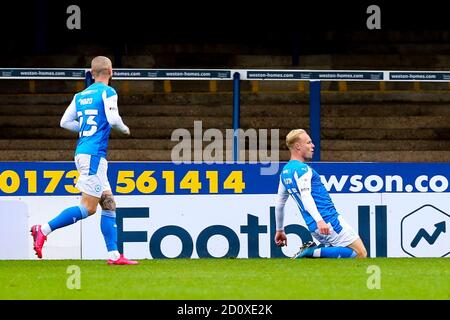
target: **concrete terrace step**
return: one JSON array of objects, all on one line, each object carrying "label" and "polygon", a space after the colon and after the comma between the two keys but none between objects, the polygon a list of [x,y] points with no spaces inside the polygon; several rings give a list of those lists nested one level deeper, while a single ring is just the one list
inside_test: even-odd
[{"label": "concrete terrace step", "polygon": [[323,104],[321,107],[321,112],[322,116],[340,117],[351,116],[381,117],[392,116],[420,116],[424,115],[431,116],[450,116],[450,104],[446,103],[415,102],[410,102],[406,101],[402,103],[378,103],[336,104]]},{"label": "concrete terrace step", "polygon": [[[52,128],[21,128],[21,130],[13,130],[10,128],[6,128],[0,127],[0,139],[76,139],[78,135],[76,133],[56,127]],[[153,128],[136,129],[132,129],[130,138],[114,131],[111,131],[111,137],[115,139],[125,139],[129,138],[144,139],[170,139],[174,128]],[[194,131],[195,130],[187,128],[187,129],[193,137]],[[225,135],[225,130],[221,128],[221,132]]]},{"label": "concrete terrace step", "polygon": [[[132,116],[228,116],[232,117],[232,105],[226,105],[209,106],[199,105],[120,105],[119,110],[121,115]],[[302,104],[300,105],[276,105],[272,106],[262,105],[241,105],[241,116],[261,116],[278,115],[281,111],[283,115],[308,115],[310,106]],[[4,116],[13,115],[17,116],[26,115],[49,115],[62,116],[67,106],[65,105],[14,105],[0,105],[0,116]],[[324,105],[324,112],[326,111]]]},{"label": "concrete terrace step", "polygon": [[[21,139],[9,140],[0,140],[0,150],[18,150],[16,149],[25,150],[75,150],[77,143],[76,137],[73,139],[44,139],[30,140],[32,139],[25,140]],[[109,144],[109,149],[120,149],[137,150],[141,149],[158,150],[167,150],[172,148],[179,141],[172,141],[169,139],[110,139]]]},{"label": "concrete terrace step", "polygon": [[333,140],[330,139],[326,140],[321,140],[321,146],[322,150],[329,151],[427,151],[431,150],[436,151],[450,151],[450,140],[367,140],[369,139],[361,140]]},{"label": "concrete terrace step", "polygon": [[[424,115],[433,116],[450,116],[450,103],[430,102],[424,102],[420,103],[406,101],[402,103],[380,103],[376,104],[372,103],[350,104],[322,104],[321,111],[322,116],[330,116],[334,117],[343,116],[365,116],[374,117],[397,116],[420,116]],[[126,117],[131,116],[206,116],[232,117],[232,105],[217,105],[213,106],[205,105],[147,105],[120,105],[119,110],[121,115]],[[300,104],[251,105],[247,104],[241,105],[241,116],[258,116],[262,117],[279,116],[309,116],[309,104]],[[18,105],[10,104],[0,105],[0,116],[18,116],[33,115],[62,116],[67,106],[65,104],[45,105]]]},{"label": "concrete terrace step", "polygon": [[[375,152],[355,151],[322,151],[322,161],[365,162],[446,162],[450,161],[450,151],[429,151],[425,152],[409,151],[379,151]],[[5,150],[0,153],[0,161],[73,161],[73,150]],[[131,152],[128,150],[111,150],[108,155],[108,161],[171,161],[171,150],[135,150]],[[290,152],[282,150],[279,155],[279,161],[288,161]],[[249,159],[247,155],[244,159]]]},{"label": "concrete terrace step", "polygon": [[[0,153],[0,161],[73,161],[74,154],[73,150],[5,150]],[[126,149],[117,149],[115,150],[110,150],[107,157],[109,161],[171,161],[171,150],[133,150],[133,153]],[[288,151],[282,151],[279,158],[288,159]],[[244,159],[243,154],[246,153],[245,159],[249,159],[248,152],[243,152],[240,159]],[[192,161],[194,158],[194,153],[192,153]],[[232,158],[232,154],[230,151],[230,158]]]},{"label": "concrete terrace step", "polygon": [[450,117],[438,116],[414,116],[410,117],[327,117],[321,120],[322,128],[337,129],[375,129],[377,130],[382,129],[411,129],[415,128],[419,129],[424,128],[448,128],[450,131]]},{"label": "concrete terrace step", "polygon": [[351,140],[356,139],[379,140],[409,140],[413,139],[422,140],[446,140],[450,139],[450,129],[433,129],[427,128],[418,130],[416,129],[376,129],[322,129],[322,139],[336,139]]},{"label": "concrete terrace step", "polygon": [[[196,80],[192,81],[180,80],[170,80],[170,92],[166,92],[167,88],[165,82],[161,80],[134,81],[130,80],[116,80],[112,85],[116,90],[120,97],[127,95],[140,95],[176,93],[180,94],[193,93],[216,94],[211,91],[211,82],[208,80]],[[3,79],[0,88],[0,94],[73,94],[84,89],[84,81],[80,80],[7,80]],[[299,91],[299,85],[301,81],[291,81],[273,80],[257,81],[241,80],[241,92],[244,94],[253,93],[256,89],[256,94],[265,93],[296,93],[309,92],[309,86],[306,81],[302,81],[303,90]],[[412,92],[416,91],[429,92],[444,91],[448,90],[448,84],[444,82],[421,82],[417,88],[413,82],[384,82],[384,91],[397,91]],[[380,82],[347,81],[346,84],[347,92],[351,93],[356,92],[372,91],[376,92],[380,91]],[[216,93],[232,93],[233,89],[233,85],[231,81],[216,81],[215,88]],[[340,92],[338,82],[322,80],[322,92]]]},{"label": "concrete terrace step", "polygon": [[[174,129],[179,128],[189,128],[194,127],[194,121],[201,121],[204,128],[232,128],[232,121],[231,117],[178,117],[174,116],[170,117],[140,117],[134,116],[132,117],[123,117],[124,122],[131,128],[170,128]],[[0,116],[0,127],[7,128],[21,128],[25,127],[30,128],[49,128],[60,127],[60,123],[61,117],[57,116]]]},{"label": "concrete terrace step", "polygon": [[[403,103],[428,103],[441,104],[450,103],[450,90],[436,92],[414,91],[384,91],[344,92],[322,92],[321,101],[322,105],[331,104],[337,104],[341,105],[346,104],[379,104],[392,103],[396,104]],[[119,95],[119,106],[126,105],[202,105],[207,106],[228,105],[232,106],[233,96],[231,92],[222,93],[157,93],[141,94]],[[293,105],[298,104],[305,105],[309,105],[309,94],[300,92],[260,93],[241,92],[241,105]],[[0,105],[68,105],[73,98],[73,94],[0,94]]]},{"label": "concrete terrace step", "polygon": [[[450,117],[438,116],[414,116],[410,117],[323,117],[321,120],[321,129],[389,129],[438,128],[448,128],[450,131]],[[301,117],[293,118],[287,117],[267,118],[255,117],[249,118],[243,117],[240,122],[242,128],[304,128],[309,126],[309,117]]]},{"label": "concrete terrace step", "polygon": [[[395,129],[446,128],[450,130],[450,116],[409,116],[407,117],[324,117],[321,121],[321,127],[324,129]],[[157,128],[166,129],[193,128],[196,121],[201,121],[202,129],[213,128],[232,128],[232,121],[231,117],[179,117],[175,116],[169,117],[123,117],[124,121],[132,130],[146,128],[152,129]],[[250,128],[260,129],[283,128],[306,128],[309,124],[309,117],[241,117],[240,122],[240,127],[245,129]],[[0,125],[3,129],[10,128],[14,128],[19,131],[23,128],[59,128],[60,124],[60,117],[56,116],[2,116],[0,119]]]},{"label": "concrete terrace step", "polygon": [[[347,129],[334,129],[322,128],[322,139],[341,140],[359,140],[363,139],[370,140],[414,140],[450,140],[450,128],[446,128],[424,128],[419,130],[416,128],[412,129],[408,128],[404,129],[379,129],[375,128]],[[18,130],[11,128],[2,128],[0,130],[0,139],[76,139],[78,134],[59,128],[22,128]],[[131,136],[128,137],[112,131],[112,139],[170,139],[175,128],[141,128],[131,130]],[[284,138],[292,128],[283,128],[278,131],[280,139]],[[185,129],[194,137],[194,129],[186,127]],[[226,136],[226,129],[219,129],[223,136]],[[303,127],[308,130],[308,126]]]},{"label": "concrete terrace step", "polygon": [[[0,94],[61,94],[65,93],[70,94],[80,91],[84,88],[84,81],[80,80],[10,80],[0,79],[2,84],[0,87]],[[161,80],[147,80],[143,81],[121,80],[115,80],[112,85],[116,90],[120,96],[129,95],[166,94],[167,87],[165,82]],[[250,93],[256,90],[256,93],[289,93],[303,92],[299,90],[299,81],[266,80],[254,82],[247,80],[241,80],[241,93]],[[384,82],[384,91],[418,91],[419,89],[424,92],[443,91],[448,90],[448,84],[444,82],[421,82],[417,88],[413,82]],[[180,80],[170,80],[170,93],[205,93],[212,94],[209,80],[196,80],[192,81]],[[375,91],[380,91],[380,82],[348,81],[346,87],[348,92]],[[233,85],[231,81],[215,81],[215,91],[218,93],[232,93],[233,89]],[[323,80],[321,86],[323,92],[340,92],[339,87],[337,82]],[[303,80],[302,85],[305,92],[309,92],[309,86],[307,82]],[[257,87],[252,86],[257,83]]]},{"label": "concrete terrace step", "polygon": [[362,162],[450,162],[450,151],[446,150],[444,151],[429,151],[425,152],[409,151],[378,151],[374,152],[356,151],[333,151],[323,152],[322,157],[322,161]]},{"label": "concrete terrace step", "polygon": [[[321,141],[321,145],[322,151],[420,151],[428,151],[432,150],[437,151],[441,150],[443,151],[450,150],[450,140],[366,140],[332,140],[328,139]],[[28,139],[0,140],[0,150],[75,150],[77,142],[75,138],[73,139],[38,139],[34,140]],[[110,139],[109,144],[109,150],[121,149],[130,151],[137,150],[170,150],[181,141],[172,141],[169,139],[125,139]],[[278,145],[280,150],[287,150],[284,144],[284,138],[279,140]],[[223,140],[223,148],[231,148],[232,144],[232,140],[227,141]],[[201,143],[204,148],[212,142],[199,140],[194,143]],[[271,140],[268,138],[267,148],[271,148]],[[254,150],[251,146],[247,144],[247,148]],[[194,141],[190,143],[193,145]]]},{"label": "concrete terrace step", "polygon": [[[7,150],[0,153],[0,161],[73,161],[74,155],[74,150]],[[108,156],[108,160],[115,161],[166,161],[170,160],[170,151],[166,150],[135,150],[131,152],[128,150],[110,150]]]},{"label": "concrete terrace step", "polygon": [[33,80],[32,85],[30,84],[30,80],[22,79],[1,79],[0,94],[51,94],[49,93],[61,94],[68,93],[66,94],[74,93],[83,89],[84,87],[84,80]]}]

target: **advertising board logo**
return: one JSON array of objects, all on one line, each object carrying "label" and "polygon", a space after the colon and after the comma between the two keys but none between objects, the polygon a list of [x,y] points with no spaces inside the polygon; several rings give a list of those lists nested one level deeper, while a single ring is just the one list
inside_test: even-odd
[{"label": "advertising board logo", "polygon": [[[275,213],[275,207],[270,207],[270,221],[269,225],[260,224],[258,217],[247,213],[247,221],[236,230],[234,230],[224,225],[217,224],[209,226],[195,234],[191,233],[183,227],[175,225],[167,225],[157,229],[153,234],[149,235],[147,231],[142,230],[138,231],[125,231],[123,220],[133,218],[149,218],[149,208],[145,207],[132,207],[130,208],[117,208],[116,215],[118,238],[118,243],[119,251],[123,252],[123,247],[124,243],[148,242],[149,252],[152,258],[170,258],[167,252],[168,248],[163,245],[164,238],[171,236],[178,238],[181,244],[178,255],[171,258],[192,258],[195,252],[199,258],[237,258],[242,248],[247,246],[248,258],[261,258],[259,251],[261,246],[270,245],[270,258],[281,257],[288,257],[283,253],[282,248],[278,247],[273,240],[276,232]],[[222,256],[218,256],[208,248],[208,241],[215,236],[220,236],[224,238],[228,244],[228,251]],[[309,231],[304,226],[296,224],[285,225],[285,233],[296,235],[300,238],[302,242],[312,241],[312,237]],[[261,243],[259,236],[263,234],[268,234],[270,243],[271,244]],[[242,234],[247,236],[247,241],[240,239],[238,234]]]},{"label": "advertising board logo", "polygon": [[[376,205],[374,212],[371,213],[371,207],[367,205],[359,205],[358,208],[358,230],[360,237],[364,244],[367,250],[368,257],[387,257],[387,205]],[[375,234],[375,250],[371,250],[371,228],[370,215],[374,213],[375,215],[375,226],[374,230]]]},{"label": "advertising board logo", "polygon": [[402,250],[412,257],[435,257],[437,256],[444,257],[450,254],[450,233],[446,231],[450,225],[450,215],[430,204],[426,204],[410,213],[403,218],[401,222],[401,244]]}]

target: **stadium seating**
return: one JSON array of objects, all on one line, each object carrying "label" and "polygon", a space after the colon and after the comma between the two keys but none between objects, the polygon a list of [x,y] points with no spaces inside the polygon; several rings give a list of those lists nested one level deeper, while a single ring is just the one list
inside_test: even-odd
[{"label": "stadium seating", "polygon": [[[403,92],[374,92],[369,94],[354,92],[330,92],[322,94],[322,161],[448,161],[450,154],[450,97],[449,93]],[[203,130],[214,128],[222,129],[231,128],[232,98],[230,93],[207,94],[193,93],[172,93],[168,94],[131,94],[120,98],[120,110],[125,122],[132,128],[132,136],[128,138],[113,134],[110,144],[110,160],[170,160],[171,149],[177,142],[170,141],[173,130],[184,127],[192,132],[194,120],[202,120]],[[0,107],[0,160],[72,160],[76,140],[74,134],[59,127],[60,118],[71,98],[71,94],[23,94],[19,95],[3,95]],[[293,93],[249,93],[242,94],[241,125],[242,129],[280,129],[280,158],[286,161],[287,153],[283,139],[290,128],[309,128],[309,108],[307,94]]]},{"label": "stadium seating", "polygon": [[[450,102],[449,83],[355,82],[325,82],[322,86],[322,161],[448,161],[450,157]],[[298,65],[292,66],[294,58],[285,47],[271,48],[260,46],[228,43],[128,45],[113,65],[130,68],[235,68],[393,70],[450,70],[449,32],[402,33],[390,32],[367,40],[367,32],[355,32],[346,38],[336,33],[322,32],[322,46],[330,46],[334,49],[327,53],[311,41],[314,34],[303,36]],[[232,127],[232,83],[228,81],[112,81],[118,92],[120,112],[132,131],[131,137],[125,138],[114,133],[110,142],[110,160],[170,160],[171,149],[177,142],[170,141],[171,133],[178,128],[193,129],[194,120],[203,120],[203,130],[210,128],[226,129]],[[59,127],[59,121],[74,92],[81,90],[84,86],[83,81],[19,80],[1,80],[0,93],[0,160],[20,160],[24,161],[45,160],[71,160],[77,137]],[[280,159],[286,161],[288,154],[282,139],[291,128],[309,128],[308,82],[243,81],[241,87],[241,128],[280,129]],[[65,52],[20,57],[12,56],[2,58],[2,67],[87,67],[91,58],[98,52],[112,53],[109,47],[79,45]]]}]

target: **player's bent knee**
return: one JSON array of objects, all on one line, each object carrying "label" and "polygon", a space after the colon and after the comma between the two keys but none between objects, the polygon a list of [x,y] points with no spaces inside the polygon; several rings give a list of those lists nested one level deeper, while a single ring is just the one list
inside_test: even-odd
[{"label": "player's bent knee", "polygon": [[97,204],[99,203],[95,202],[89,201],[85,199],[83,199],[81,203],[81,204],[86,210],[89,216],[94,214],[95,213],[97,209]]},{"label": "player's bent knee", "polygon": [[95,205],[89,205],[87,206],[86,207],[86,208],[88,212],[88,214],[89,216],[95,214],[97,207],[97,205],[93,206]]},{"label": "player's bent knee", "polygon": [[112,194],[103,194],[100,200],[100,204],[102,209],[104,210],[111,211],[115,211],[116,209],[116,204],[114,198]]},{"label": "player's bent knee", "polygon": [[360,248],[356,251],[357,255],[357,258],[366,258],[367,256],[367,252],[365,248],[363,247],[361,248]]},{"label": "player's bent knee", "polygon": [[367,256],[367,251],[361,239],[358,239],[348,246],[356,253],[356,258],[366,258]]}]

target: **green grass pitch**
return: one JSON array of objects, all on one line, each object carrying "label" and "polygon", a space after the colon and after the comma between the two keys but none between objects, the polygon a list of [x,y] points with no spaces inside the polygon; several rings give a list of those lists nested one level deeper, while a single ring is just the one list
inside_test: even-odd
[{"label": "green grass pitch", "polygon": [[[419,299],[448,300],[450,296],[450,258],[372,258],[363,260],[351,259],[180,259],[142,260],[138,266],[108,266],[105,261],[58,260],[26,261],[0,261],[0,299],[133,299],[167,300],[178,299],[203,300],[266,300],[355,299],[360,300],[371,299]],[[78,266],[80,271],[80,288],[67,288],[76,285],[73,273],[68,273],[68,267],[73,265]],[[372,266],[379,267],[380,275],[379,287],[377,289]]]}]

